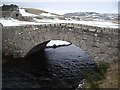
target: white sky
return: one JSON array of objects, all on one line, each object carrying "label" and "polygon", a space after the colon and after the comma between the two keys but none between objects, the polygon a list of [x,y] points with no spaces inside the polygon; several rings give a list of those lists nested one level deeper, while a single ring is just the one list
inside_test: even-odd
[{"label": "white sky", "polygon": [[2,0],[3,3],[3,1],[6,2],[119,2],[119,0]]},{"label": "white sky", "polygon": [[120,0],[2,0],[2,4],[15,4],[19,6],[20,7],[24,7],[37,8],[45,10],[49,12],[51,12],[59,14],[69,13],[76,12],[91,12],[106,13],[117,13],[118,11],[118,1]]}]

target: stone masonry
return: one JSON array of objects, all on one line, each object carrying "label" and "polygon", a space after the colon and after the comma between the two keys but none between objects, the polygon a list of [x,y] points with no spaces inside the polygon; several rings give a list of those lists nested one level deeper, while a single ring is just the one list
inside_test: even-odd
[{"label": "stone masonry", "polygon": [[67,23],[69,24],[56,24],[38,25],[33,25],[17,26],[3,27],[2,30],[2,49],[3,54],[8,55],[12,55],[15,57],[24,57],[29,51],[32,48],[39,44],[44,42],[48,40],[56,40],[54,39],[64,40],[72,43],[84,50],[87,53],[95,60],[112,61],[117,59],[118,57],[118,35],[119,29],[106,28],[102,28],[93,26],[90,26],[78,24],[71,24]]}]

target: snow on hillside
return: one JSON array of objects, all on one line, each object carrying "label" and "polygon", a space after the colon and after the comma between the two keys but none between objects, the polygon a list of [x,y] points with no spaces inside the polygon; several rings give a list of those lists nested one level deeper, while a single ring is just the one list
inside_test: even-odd
[{"label": "snow on hillside", "polygon": [[57,18],[51,19],[45,19],[47,18],[39,19],[33,18],[33,20],[35,20],[37,22],[50,23],[55,23],[53,24],[58,23],[76,23],[75,20],[70,19],[72,20],[61,20]]},{"label": "snow on hillside", "polygon": [[25,12],[25,9],[19,9],[19,11],[22,15],[23,16],[37,16],[37,15]]},{"label": "snow on hillside", "polygon": [[[15,26],[28,25],[37,25],[44,24],[44,23],[39,23],[33,22],[21,21],[14,19],[10,18],[8,19],[0,18],[0,23],[4,26]],[[46,23],[45,24],[49,24],[50,23]]]},{"label": "snow on hillside", "polygon": [[100,21],[74,21],[77,23],[86,25],[95,26],[101,27],[112,28],[118,28],[118,24],[110,23],[112,22]]},{"label": "snow on hillside", "polygon": [[[19,11],[22,15],[23,16],[38,16],[38,15],[26,12],[25,9],[20,8]],[[50,13],[41,13],[40,16],[44,16],[51,17],[57,16]]]},{"label": "snow on hillside", "polygon": [[54,18],[56,19],[38,19],[34,18],[35,21],[40,22],[42,22],[46,23],[44,22],[49,23],[70,23],[81,24],[93,26],[103,27],[110,28],[118,28],[118,24],[110,23],[112,22],[98,21],[83,21],[69,20],[61,20]]},{"label": "snow on hillside", "polygon": [[43,13],[39,15],[44,16],[53,17],[57,15],[53,15],[50,13]]},{"label": "snow on hillside", "polygon": [[55,21],[51,19],[47,19],[43,18],[44,19],[39,19],[33,18],[33,20],[34,20],[39,23],[39,22],[42,23],[55,23]]},{"label": "snow on hillside", "polygon": [[60,20],[57,18],[52,19],[48,19],[42,18],[44,19],[39,19],[33,18],[33,20],[37,21],[35,22],[21,21],[14,19],[10,18],[8,19],[0,18],[0,23],[2,23],[4,27],[5,26],[17,26],[29,24],[37,25],[44,24],[49,24],[64,23],[70,23],[81,24],[93,26],[103,27],[110,28],[118,28],[118,24],[110,23],[112,22],[98,21],[83,21],[69,20]]}]

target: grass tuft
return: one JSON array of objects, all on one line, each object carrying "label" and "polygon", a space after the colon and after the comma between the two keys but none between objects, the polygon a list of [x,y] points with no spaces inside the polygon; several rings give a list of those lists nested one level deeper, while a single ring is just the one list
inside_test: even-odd
[{"label": "grass tuft", "polygon": [[107,62],[99,62],[94,69],[89,67],[87,67],[84,73],[87,84],[87,86],[85,87],[92,88],[99,88],[99,82],[98,81],[105,79],[107,71],[110,66],[111,65]]}]

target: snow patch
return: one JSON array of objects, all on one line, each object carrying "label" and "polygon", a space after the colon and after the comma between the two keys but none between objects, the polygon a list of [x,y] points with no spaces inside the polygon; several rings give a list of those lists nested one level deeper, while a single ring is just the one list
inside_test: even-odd
[{"label": "snow patch", "polygon": [[95,26],[109,28],[118,28],[118,24],[110,23],[112,22],[99,21],[73,21],[73,23],[82,24],[91,26]]},{"label": "snow patch", "polygon": [[53,24],[58,23],[68,23],[81,24],[92,26],[95,26],[107,28],[118,28],[118,24],[110,23],[112,22],[98,21],[81,21],[71,20],[73,19],[69,20],[60,20],[56,18],[54,19],[39,19],[41,20],[37,19],[33,19],[36,20],[38,22],[42,22],[51,23],[55,23]]},{"label": "snow patch", "polygon": [[95,26],[107,28],[118,28],[118,24],[113,23],[109,22],[101,21],[83,21],[69,20],[61,20],[57,18],[51,19],[44,19],[46,18],[40,19],[34,18],[32,19],[36,21],[32,22],[24,21],[20,21],[15,19],[10,18],[8,19],[0,18],[0,23],[2,23],[4,27],[5,26],[17,26],[29,24],[32,25],[30,24],[34,25],[49,24],[55,24],[59,23],[57,24],[62,23],[69,23],[80,24],[92,26]]},{"label": "snow patch", "polygon": [[53,15],[50,13],[43,13],[39,15],[51,17],[53,17],[57,15]]},{"label": "snow patch", "polygon": [[11,18],[6,19],[4,18],[0,18],[0,23],[4,26],[15,26],[28,25],[35,25],[46,24],[50,24],[48,23],[41,23],[31,22],[25,21],[21,21]]},{"label": "snow patch", "polygon": [[22,15],[23,16],[33,16],[33,17],[37,16],[37,15],[25,12],[25,9],[19,9],[19,11]]},{"label": "snow patch", "polygon": [[50,19],[44,19],[46,18],[41,19],[33,18],[33,20],[34,20],[39,23],[39,22],[42,23],[47,23],[51,24],[54,23],[54,20]]}]

